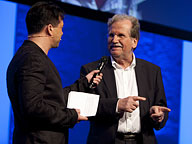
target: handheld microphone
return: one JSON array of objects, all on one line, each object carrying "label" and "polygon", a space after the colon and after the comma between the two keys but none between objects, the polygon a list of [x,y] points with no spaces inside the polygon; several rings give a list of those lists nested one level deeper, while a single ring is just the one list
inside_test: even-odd
[{"label": "handheld microphone", "polygon": [[100,61],[96,69],[97,70],[99,70],[99,72],[94,74],[90,82],[89,88],[92,89],[93,89],[94,85],[95,87],[96,85],[93,81],[93,79],[101,73],[108,61],[108,60],[107,56],[103,56],[100,60]]}]

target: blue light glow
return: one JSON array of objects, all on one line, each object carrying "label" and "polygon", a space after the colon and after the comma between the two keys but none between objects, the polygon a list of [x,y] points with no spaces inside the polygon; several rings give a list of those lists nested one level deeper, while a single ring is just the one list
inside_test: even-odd
[{"label": "blue light glow", "polygon": [[192,68],[191,64],[192,58],[191,53],[192,55],[192,43],[187,41],[184,41],[183,46],[183,62],[182,75],[182,79],[181,96],[181,107],[180,112],[181,110],[180,119],[180,132],[179,143],[182,144],[191,144],[192,139],[191,134],[192,125],[191,124],[192,115],[191,110],[191,104],[192,100],[191,91],[192,73]]},{"label": "blue light glow", "polygon": [[16,4],[9,2],[1,1],[0,4],[0,18],[1,20],[0,25],[1,29],[0,42],[1,46],[0,51],[0,98],[1,96],[0,105],[0,112],[1,116],[0,121],[0,144],[8,144],[9,130],[9,126],[10,106],[10,102],[7,94],[6,81],[6,73],[7,67],[10,61],[13,56],[15,41],[15,29],[16,23],[15,25],[16,17]]}]

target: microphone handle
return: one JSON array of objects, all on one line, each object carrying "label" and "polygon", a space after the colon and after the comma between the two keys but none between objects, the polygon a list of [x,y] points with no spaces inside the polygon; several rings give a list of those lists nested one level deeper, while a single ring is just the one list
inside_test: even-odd
[{"label": "microphone handle", "polygon": [[96,73],[95,73],[92,78],[90,83],[91,83],[89,86],[90,89],[93,89],[94,85],[95,87],[96,85],[93,81],[94,78],[100,74],[100,72]]},{"label": "microphone handle", "polygon": [[100,74],[102,71],[104,67],[107,62],[107,57],[105,56],[103,56],[100,61],[99,66],[98,64],[97,70],[99,70],[99,72],[94,74],[90,82],[91,84],[89,86],[90,89],[94,89],[92,88],[96,86],[96,85],[93,81],[93,80],[96,76],[100,75]]}]

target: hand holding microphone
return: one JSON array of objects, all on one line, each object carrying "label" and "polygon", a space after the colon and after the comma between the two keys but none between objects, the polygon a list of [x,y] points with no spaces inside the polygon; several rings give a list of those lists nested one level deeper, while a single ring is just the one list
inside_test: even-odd
[{"label": "hand holding microphone", "polygon": [[[99,64],[98,65],[95,72],[96,72],[98,73],[94,73],[93,77],[91,79],[90,83],[89,88],[92,89],[99,83],[102,78],[102,74],[101,73],[108,61],[108,60],[107,56],[103,56],[100,60]],[[99,79],[96,79],[97,78]]]}]

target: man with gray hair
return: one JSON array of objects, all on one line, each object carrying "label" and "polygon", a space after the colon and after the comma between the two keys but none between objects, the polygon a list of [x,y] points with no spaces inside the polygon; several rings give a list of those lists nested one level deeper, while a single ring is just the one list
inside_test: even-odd
[{"label": "man with gray hair", "polygon": [[[87,142],[89,144],[153,144],[157,143],[153,129],[154,128],[158,130],[164,127],[168,118],[168,114],[171,110],[167,106],[163,83],[161,73],[160,67],[141,59],[135,57],[134,50],[136,49],[140,36],[140,26],[138,20],[134,17],[131,16],[118,14],[113,16],[108,22],[108,48],[110,55],[108,58],[108,62],[102,72],[103,74],[103,79],[98,87],[88,92],[99,94],[100,98],[98,109],[96,116],[90,120],[90,130]],[[85,65],[81,69],[81,76],[84,76],[98,66],[99,60]]]}]

